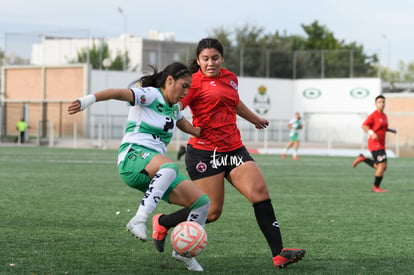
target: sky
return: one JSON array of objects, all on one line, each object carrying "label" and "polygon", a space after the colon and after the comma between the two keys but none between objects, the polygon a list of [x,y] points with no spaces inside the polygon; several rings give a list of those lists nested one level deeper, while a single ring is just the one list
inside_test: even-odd
[{"label": "sky", "polygon": [[335,38],[348,44],[354,42],[363,46],[366,54],[378,54],[382,65],[397,70],[400,60],[406,64],[414,61],[414,1],[406,0],[396,0],[392,1],[380,0],[253,0],[211,0],[207,1],[187,0],[17,0],[0,0],[0,46],[4,51],[14,33],[39,33],[58,32],[66,35],[75,33],[82,36],[114,38],[126,32],[146,39],[150,30],[175,33],[176,41],[185,42],[196,42],[212,33],[214,29],[223,28],[231,31],[246,24],[262,28],[265,33],[273,34],[277,31],[291,35],[305,35],[301,25],[308,25],[316,20],[334,34]]}]

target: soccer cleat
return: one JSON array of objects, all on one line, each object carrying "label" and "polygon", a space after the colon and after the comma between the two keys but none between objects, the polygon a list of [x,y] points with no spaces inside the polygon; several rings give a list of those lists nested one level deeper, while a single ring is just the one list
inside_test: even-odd
[{"label": "soccer cleat", "polygon": [[306,250],[302,249],[282,249],[281,253],[273,258],[273,264],[278,268],[284,268],[290,264],[297,262],[303,258],[306,252]]},{"label": "soccer cleat", "polygon": [[162,252],[164,251],[165,240],[168,233],[168,229],[165,227],[159,224],[159,218],[164,214],[158,214],[154,216],[153,215],[152,222],[153,230],[152,237],[152,241],[157,251]]},{"label": "soccer cleat", "polygon": [[367,157],[364,157],[361,153],[354,161],[352,165],[353,168],[355,168],[359,163],[364,161],[366,158]]},{"label": "soccer cleat", "polygon": [[134,216],[127,224],[126,227],[127,231],[131,232],[133,236],[139,239],[144,242],[147,240],[146,227],[146,222],[144,221],[136,221]]},{"label": "soccer cleat", "polygon": [[282,154],[281,157],[283,159],[287,158],[286,157],[286,154]]},{"label": "soccer cleat", "polygon": [[389,191],[376,186],[373,186],[372,189],[373,192],[378,193],[384,193]]},{"label": "soccer cleat", "polygon": [[299,157],[297,156],[293,156],[292,159],[295,160],[299,160]]},{"label": "soccer cleat", "polygon": [[186,153],[186,149],[185,146],[181,145],[177,153],[177,160],[180,160],[182,156]]},{"label": "soccer cleat", "polygon": [[204,271],[203,267],[200,265],[194,257],[188,258],[184,257],[180,255],[175,251],[173,249],[172,256],[173,258],[178,261],[183,262],[186,266],[188,270],[192,271],[196,271],[200,272]]}]

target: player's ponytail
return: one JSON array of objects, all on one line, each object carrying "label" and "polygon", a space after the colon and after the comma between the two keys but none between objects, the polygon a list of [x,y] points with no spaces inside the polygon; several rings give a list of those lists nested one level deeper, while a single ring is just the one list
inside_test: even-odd
[{"label": "player's ponytail", "polygon": [[191,75],[191,73],[186,65],[183,64],[178,62],[175,62],[170,64],[162,71],[158,72],[156,66],[148,65],[152,68],[153,72],[151,75],[145,75],[139,79],[140,82],[142,87],[153,87],[157,88],[164,87],[165,82],[167,78],[169,75],[173,77],[176,80],[187,75]]}]

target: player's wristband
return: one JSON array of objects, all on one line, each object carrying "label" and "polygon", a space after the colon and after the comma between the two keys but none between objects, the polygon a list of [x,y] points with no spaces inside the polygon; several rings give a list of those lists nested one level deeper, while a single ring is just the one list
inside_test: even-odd
[{"label": "player's wristband", "polygon": [[80,110],[82,111],[91,105],[96,102],[96,98],[94,94],[90,94],[90,95],[85,96],[77,100],[79,101],[81,106]]},{"label": "player's wristband", "polygon": [[369,131],[367,132],[369,136],[373,135],[375,132],[374,131],[370,129],[371,130],[367,130]]}]

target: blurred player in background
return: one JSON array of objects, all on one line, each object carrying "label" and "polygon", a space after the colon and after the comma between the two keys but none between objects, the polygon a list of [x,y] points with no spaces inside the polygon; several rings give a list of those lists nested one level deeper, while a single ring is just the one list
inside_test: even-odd
[{"label": "blurred player in background", "polygon": [[[81,98],[73,102],[68,109],[69,114],[74,114],[85,109],[93,103],[112,99],[129,102],[131,105],[123,139],[119,149],[118,160],[118,170],[121,178],[127,185],[144,193],[135,216],[129,221],[125,228],[142,241],[147,241],[147,232],[146,221],[161,200],[188,208],[188,214],[184,220],[195,221],[204,226],[206,220],[210,203],[209,198],[192,182],[179,171],[177,164],[165,156],[168,145],[177,126],[181,130],[191,135],[200,136],[200,127],[194,127],[182,115],[178,102],[187,93],[192,81],[192,77],[188,67],[180,63],[172,63],[159,73],[155,68],[152,75],[143,76],[140,80],[141,87],[133,87],[129,89],[108,89]],[[186,258],[173,251],[173,258],[186,264],[187,268],[192,271],[203,271],[203,269],[194,258]]]},{"label": "blurred player in background", "polygon": [[396,130],[388,128],[388,122],[386,114],[384,113],[385,105],[385,97],[379,94],[375,99],[376,110],[368,116],[362,125],[362,129],[369,134],[368,143],[368,150],[372,153],[373,159],[366,158],[363,154],[360,154],[353,163],[354,169],[360,162],[364,162],[371,167],[375,169],[375,177],[372,189],[373,192],[388,192],[388,190],[382,189],[380,185],[382,181],[384,173],[387,167],[387,159],[385,143],[386,141],[386,132],[396,133]]},{"label": "blurred player in background", "polygon": [[[193,74],[193,82],[188,94],[181,101],[183,108],[189,105],[193,118],[193,125],[201,128],[201,133],[199,137],[191,137],[188,142],[185,160],[187,170],[191,179],[207,194],[211,201],[207,222],[214,222],[221,216],[224,203],[225,179],[252,204],[257,223],[270,248],[274,266],[282,268],[301,259],[306,251],[302,249],[289,249],[283,247],[281,232],[274,211],[264,176],[257,164],[248,152],[242,142],[240,132],[237,126],[237,115],[248,121],[257,129],[265,129],[270,122],[251,111],[239,98],[237,75],[221,67],[224,61],[224,52],[222,44],[216,39],[206,38],[200,41],[197,47],[195,57],[191,62],[189,67]],[[162,251],[169,228],[174,227],[188,215],[188,209],[183,209],[168,215],[159,214],[153,217],[153,241],[157,250]]]},{"label": "blurred player in background", "polygon": [[296,111],[294,118],[291,119],[288,124],[289,133],[289,137],[290,141],[289,142],[286,146],[284,151],[281,156],[283,157],[281,158],[286,158],[288,152],[291,147],[294,146],[293,156],[291,157],[295,160],[299,159],[298,155],[298,151],[300,144],[298,136],[299,136],[299,132],[303,127],[303,123],[302,123],[300,114]]}]

